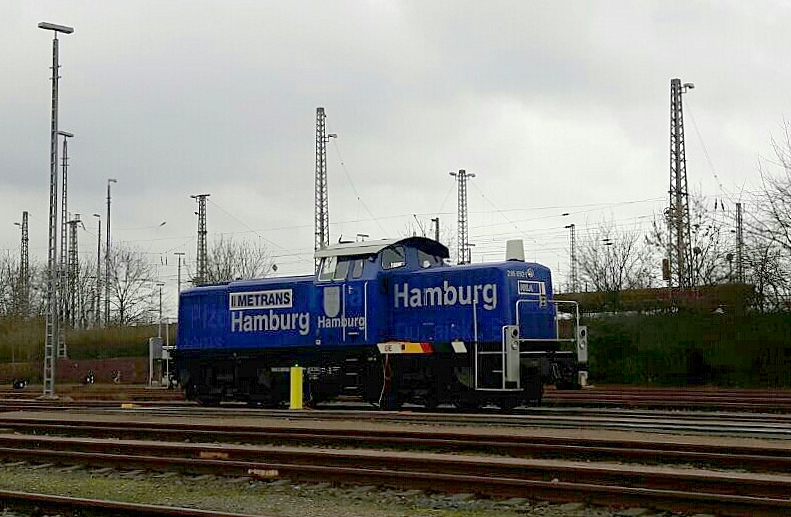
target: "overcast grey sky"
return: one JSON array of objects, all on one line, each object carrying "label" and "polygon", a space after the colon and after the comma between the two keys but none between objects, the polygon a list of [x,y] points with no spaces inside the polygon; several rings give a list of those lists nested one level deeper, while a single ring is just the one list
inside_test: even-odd
[{"label": "overcast grey sky", "polygon": [[0,252],[18,253],[21,211],[30,211],[30,251],[42,260],[46,257],[48,208],[51,34],[35,27],[41,20],[75,27],[74,34],[61,36],[60,128],[76,135],[70,142],[69,209],[87,220],[79,238],[83,256],[95,256],[96,220],[89,214],[105,212],[106,179],[113,176],[113,241],[125,241],[148,252],[169,285],[175,285],[177,250],[194,264],[197,208],[189,194],[211,193],[208,206],[209,240],[222,234],[260,240],[270,248],[281,273],[308,273],[312,269],[315,108],[325,106],[329,131],[339,134],[328,146],[331,240],[352,239],[360,232],[375,238],[398,236],[416,217],[427,227],[434,216],[456,232],[456,189],[448,171],[464,168],[478,176],[469,182],[469,222],[473,261],[500,259],[506,238],[523,237],[528,258],[546,263],[562,281],[568,270],[568,233],[563,227],[573,221],[581,231],[607,217],[624,229],[644,227],[666,205],[669,180],[669,82],[674,76],[697,86],[684,97],[689,187],[730,204],[758,184],[758,157],[771,155],[770,140],[789,113],[791,3],[778,1],[610,1],[606,2],[470,1],[36,1],[2,0],[0,10]]}]

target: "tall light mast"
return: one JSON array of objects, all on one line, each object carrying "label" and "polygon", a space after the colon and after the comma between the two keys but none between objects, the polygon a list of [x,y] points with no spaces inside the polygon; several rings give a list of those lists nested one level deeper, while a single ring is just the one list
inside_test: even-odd
[{"label": "tall light mast", "polygon": [[668,256],[670,268],[670,285],[682,288],[693,287],[695,282],[693,277],[689,205],[688,186],[686,166],[683,115],[682,102],[682,94],[693,88],[693,83],[681,83],[681,79],[675,78],[671,80],[670,141],[670,188],[669,192],[670,202],[667,217],[669,234],[668,251]]},{"label": "tall light mast", "polygon": [[458,264],[469,264],[471,261],[471,252],[470,245],[468,241],[468,222],[467,199],[467,179],[475,177],[475,173],[468,173],[463,168],[457,172],[449,172],[450,175],[456,177],[458,188],[458,260]]},{"label": "tall light mast", "polygon": [[[329,246],[329,218],[327,172],[326,145],[330,138],[337,138],[336,134],[326,134],[326,115],[323,107],[317,107],[316,112],[315,183],[315,191],[314,195],[315,201],[314,214],[315,218],[314,225],[315,238],[314,251]],[[319,266],[320,261],[316,260],[315,267]]]},{"label": "tall light mast", "polygon": [[50,140],[50,185],[48,241],[47,284],[46,298],[47,304],[44,356],[43,393],[44,398],[55,398],[54,386],[56,353],[58,339],[58,280],[57,221],[58,217],[57,212],[58,200],[57,196],[58,118],[59,45],[58,33],[67,34],[73,33],[73,28],[42,21],[37,27],[53,32],[51,117]]}]

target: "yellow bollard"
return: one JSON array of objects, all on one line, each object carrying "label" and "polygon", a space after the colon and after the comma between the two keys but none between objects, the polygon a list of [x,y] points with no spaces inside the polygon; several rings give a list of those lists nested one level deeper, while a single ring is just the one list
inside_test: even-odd
[{"label": "yellow bollard", "polygon": [[290,368],[290,409],[295,410],[303,409],[303,367],[295,366]]}]

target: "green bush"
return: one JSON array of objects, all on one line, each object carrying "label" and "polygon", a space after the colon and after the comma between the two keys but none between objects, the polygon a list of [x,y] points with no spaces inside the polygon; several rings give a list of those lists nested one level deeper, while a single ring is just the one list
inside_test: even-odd
[{"label": "green bush", "polygon": [[679,313],[656,315],[627,314],[621,315],[589,316],[584,319],[589,328],[590,375],[594,382],[606,383],[673,385],[708,384],[721,386],[760,387],[791,387],[791,316],[758,314],[740,316],[713,314],[708,315]]}]

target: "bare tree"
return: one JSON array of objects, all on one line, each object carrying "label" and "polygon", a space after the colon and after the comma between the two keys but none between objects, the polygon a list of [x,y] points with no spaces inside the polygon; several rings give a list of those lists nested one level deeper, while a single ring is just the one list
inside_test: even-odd
[{"label": "bare tree", "polygon": [[596,228],[588,229],[586,236],[581,239],[577,252],[577,260],[582,280],[593,286],[596,291],[607,292],[619,292],[625,289],[651,287],[653,282],[651,249],[643,245],[642,235],[637,231],[617,231],[612,222],[604,221]]},{"label": "bare tree", "polygon": [[274,267],[274,263],[266,247],[260,244],[257,245],[249,241],[236,241],[231,237],[220,236],[218,240],[214,241],[208,252],[206,283],[217,283],[226,282],[238,279],[249,279],[266,277]]},{"label": "bare tree", "polygon": [[149,321],[152,308],[153,293],[155,289],[154,282],[156,275],[154,266],[150,264],[145,254],[141,251],[123,244],[118,244],[111,247],[109,272],[110,280],[110,296],[111,316],[110,320],[119,325],[125,325]]},{"label": "bare tree", "polygon": [[759,169],[762,187],[755,200],[756,217],[744,228],[748,237],[747,252],[745,258],[747,280],[755,285],[757,309],[764,311],[789,310],[788,302],[791,298],[791,240],[791,123],[784,121],[780,139],[772,139],[774,159],[764,159],[759,162]]},{"label": "bare tree", "polygon": [[788,309],[785,304],[791,290],[791,282],[788,253],[776,240],[762,238],[760,235],[752,234],[750,239],[745,245],[744,257],[746,282],[753,284],[755,308],[762,312],[768,312]]},{"label": "bare tree", "polygon": [[96,291],[97,287],[96,276],[96,266],[95,259],[90,259],[79,263],[79,269],[73,283],[74,292],[72,297],[73,305],[70,312],[74,328],[88,328],[92,323],[96,321]]},{"label": "bare tree", "polygon": [[7,316],[13,314],[18,306],[17,299],[17,289],[15,288],[18,284],[18,262],[11,256],[9,252],[0,255],[0,316]]},{"label": "bare tree", "polygon": [[[783,125],[783,132],[780,140],[772,139],[772,143],[776,160],[769,163],[765,160],[759,164],[759,169],[763,188],[759,200],[759,207],[764,225],[762,233],[778,243],[787,250],[791,251],[791,125],[786,121]],[[775,165],[770,171],[769,165]]]},{"label": "bare tree", "polygon": [[46,297],[47,291],[47,268],[45,263],[39,260],[31,259],[29,266],[30,298],[28,308],[30,316],[45,316],[47,309],[47,301]]}]

